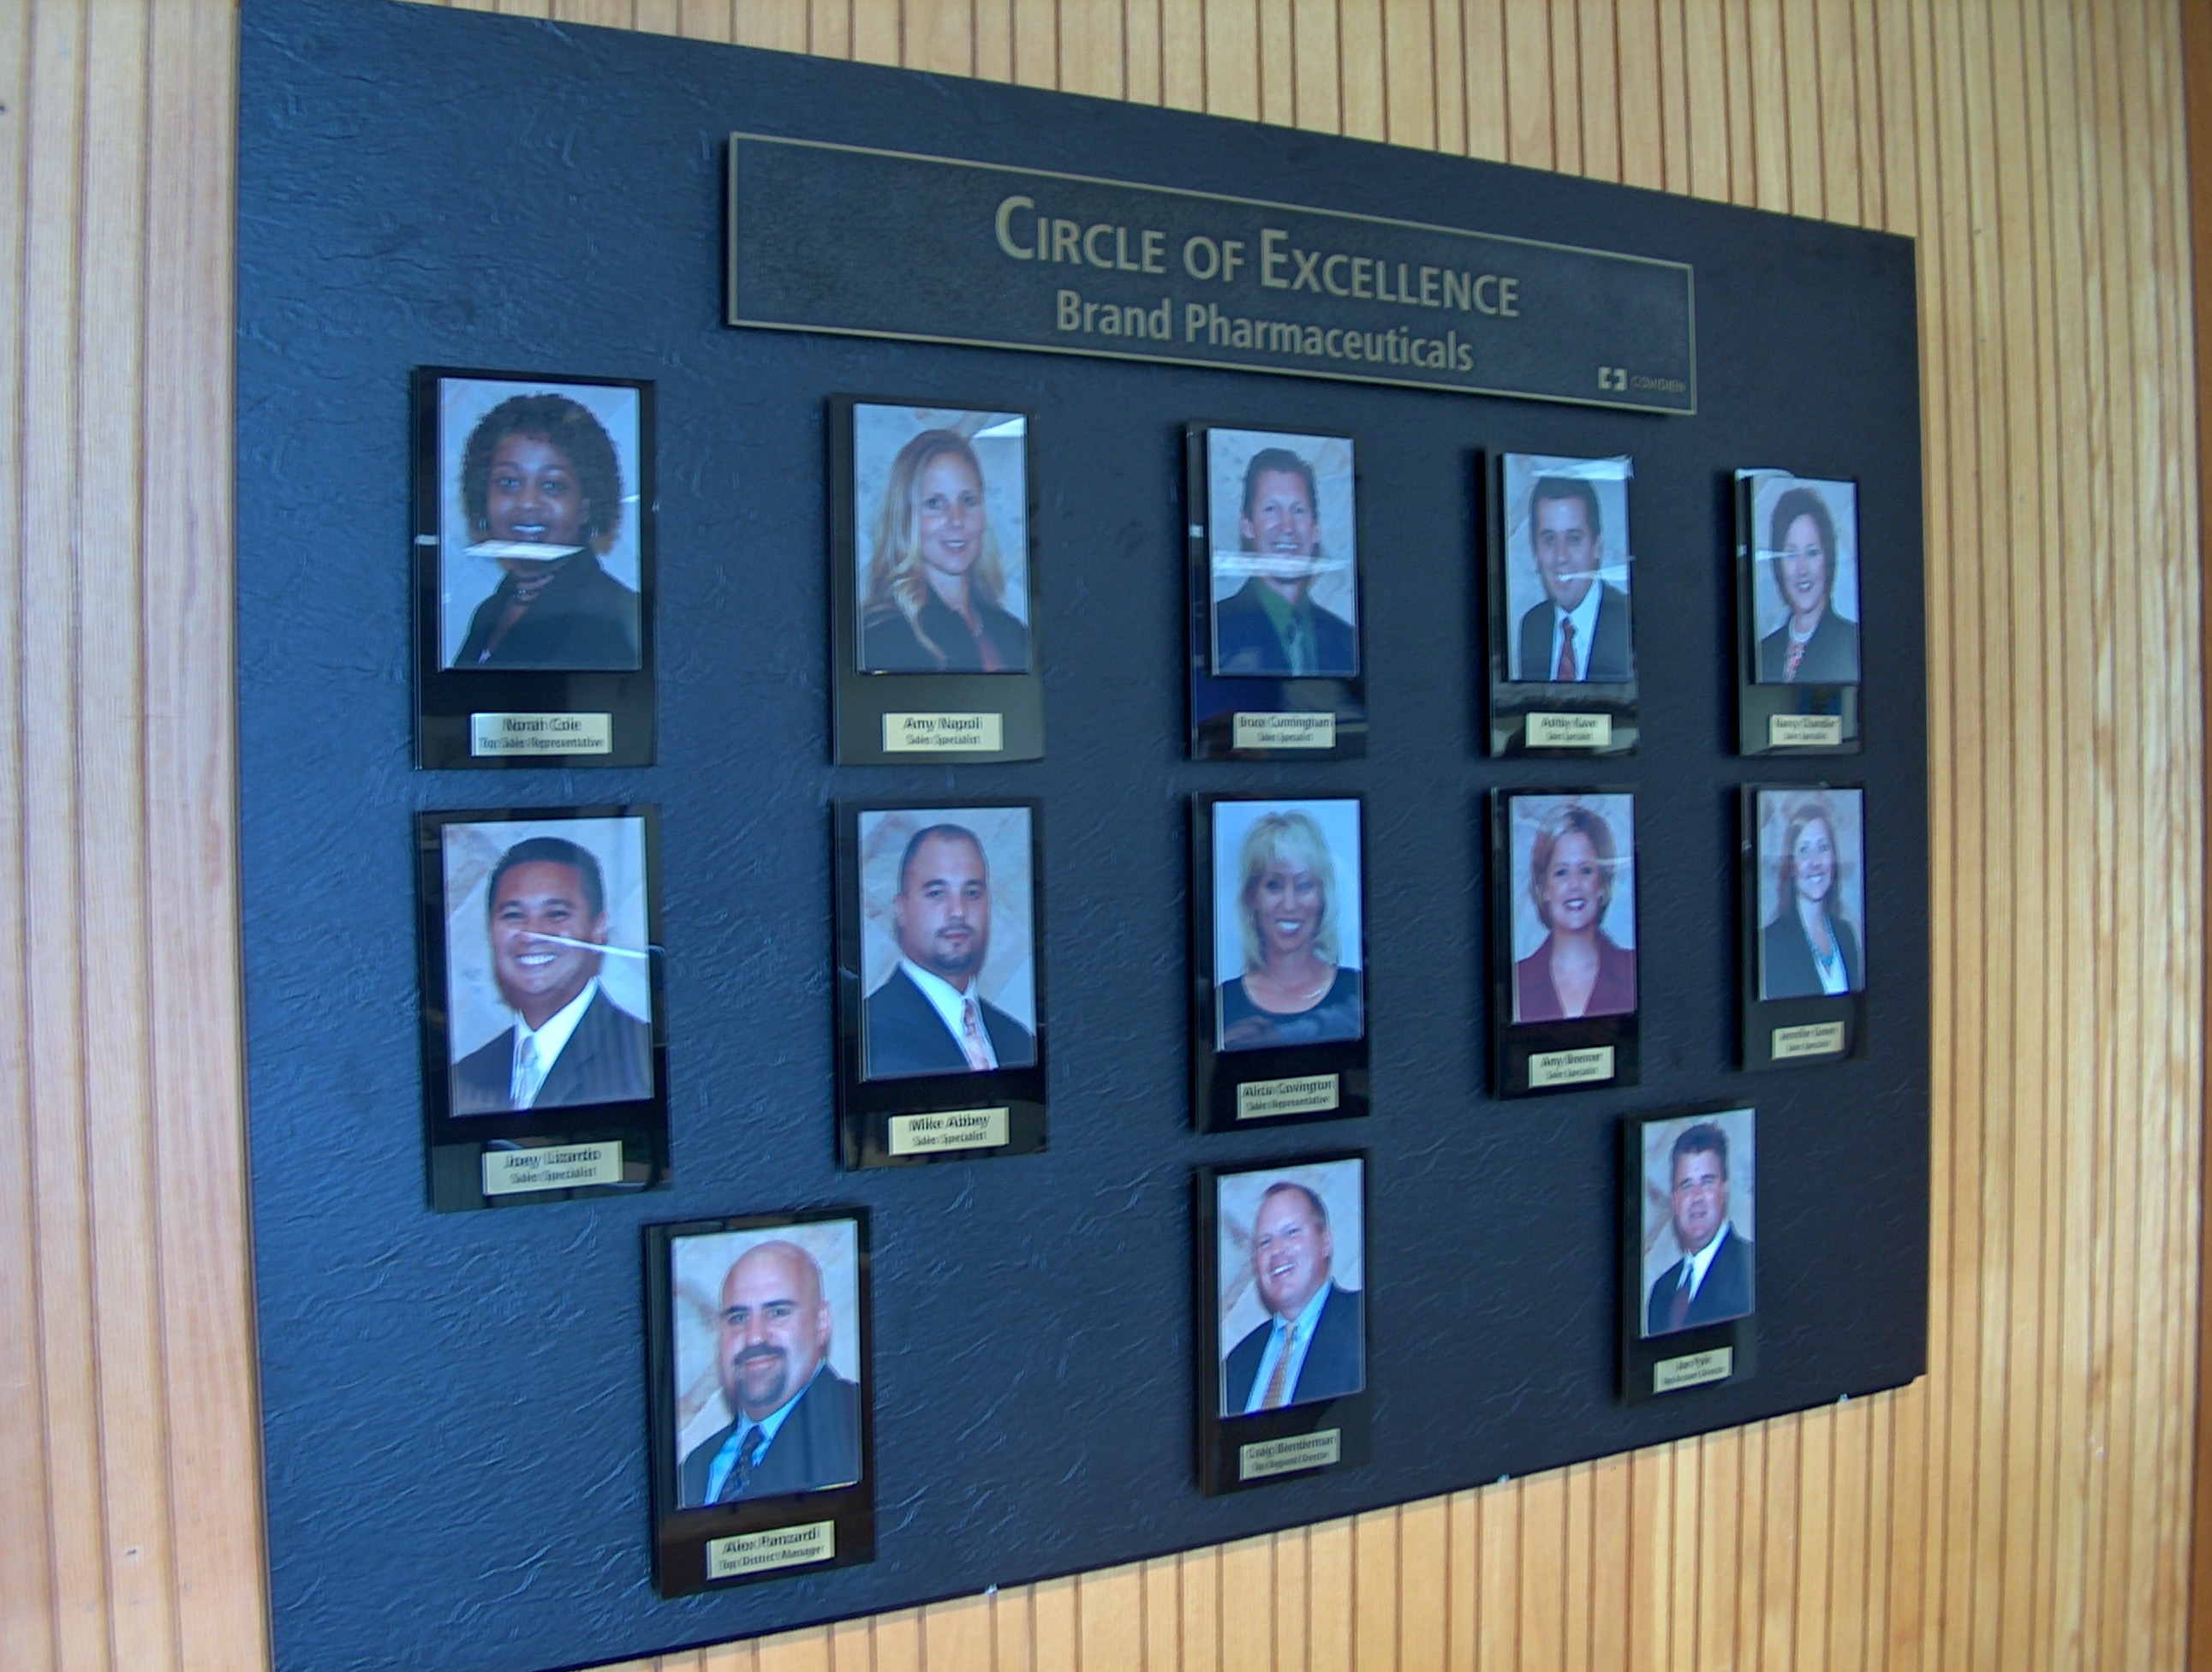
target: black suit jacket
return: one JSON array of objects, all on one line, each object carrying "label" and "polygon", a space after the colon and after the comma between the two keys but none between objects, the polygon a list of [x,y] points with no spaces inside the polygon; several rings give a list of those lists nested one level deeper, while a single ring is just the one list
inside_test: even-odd
[{"label": "black suit jacket", "polygon": [[[1683,1329],[1747,1316],[1753,1309],[1753,1246],[1736,1232],[1730,1225],[1689,1305]],[[1646,1336],[1674,1333],[1668,1323],[1674,1292],[1681,1280],[1685,1260],[1679,1260],[1655,1281],[1647,1298]]]},{"label": "black suit jacket", "polygon": [[[1587,683],[1625,683],[1631,676],[1630,604],[1627,593],[1601,581],[1600,603],[1591,644],[1577,648]],[[1519,681],[1522,683],[1552,683],[1554,666],[1551,660],[1551,643],[1559,611],[1548,598],[1523,614],[1519,625]]]},{"label": "black suit jacket", "polygon": [[517,581],[510,574],[477,609],[463,645],[452,665],[458,667],[636,670],[640,666],[640,596],[608,575],[588,549],[562,561],[559,572],[525,611],[495,649],[486,654],[486,646],[515,598]]},{"label": "black suit jacket", "polygon": [[[654,1092],[651,1034],[648,1025],[613,1004],[603,988],[597,993],[546,1076],[532,1108],[544,1108],[647,1101]],[[453,1066],[451,1073],[452,1113],[456,1116],[514,1113],[511,1090],[516,1031],[513,1026]]]},{"label": "black suit jacket", "polygon": [[[1286,653],[1257,591],[1267,583],[1254,577],[1236,593],[1213,605],[1215,671],[1219,674],[1291,676]],[[1310,611],[1315,644],[1316,676],[1352,676],[1358,672],[1357,635],[1352,624],[1322,607],[1312,605]]]},{"label": "black suit jacket", "polygon": [[1856,684],[1861,679],[1858,623],[1840,617],[1831,605],[1808,641],[1794,683],[1785,674],[1790,639],[1788,622],[1759,643],[1757,682],[1761,684]]},{"label": "black suit jacket", "polygon": [[[970,1072],[966,1055],[939,1012],[901,966],[866,1000],[864,1029],[864,1074],[871,1079]],[[1000,1068],[1027,1067],[1036,1061],[1033,1035],[1007,1014],[979,996],[980,1012]]]},{"label": "black suit jacket", "polygon": [[[1783,915],[1762,928],[1761,997],[1767,1000],[1820,996],[1823,991],[1809,941],[1794,906],[1787,906]],[[1855,934],[1850,924],[1831,914],[1828,921],[1843,962],[1849,992],[1864,989],[1863,972]]]},{"label": "black suit jacket", "polygon": [[[1285,1403],[1296,1405],[1357,1393],[1364,1384],[1364,1304],[1362,1292],[1337,1286],[1333,1283],[1316,1322],[1313,1338]],[[1243,1415],[1275,1322],[1272,1317],[1250,1330],[1226,1355],[1223,1381],[1224,1415]]]},{"label": "black suit jacket", "polygon": [[[790,1411],[738,1497],[745,1501],[851,1484],[860,1479],[860,1419],[858,1386],[838,1377],[825,1362]],[[686,1456],[682,1464],[682,1509],[704,1505],[708,1478],[715,1456],[740,1425],[735,1421],[709,1436]]]}]

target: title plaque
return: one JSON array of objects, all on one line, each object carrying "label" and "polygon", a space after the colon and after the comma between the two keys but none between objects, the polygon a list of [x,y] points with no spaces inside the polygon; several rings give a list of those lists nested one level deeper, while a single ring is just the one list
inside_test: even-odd
[{"label": "title plaque", "polygon": [[1686,264],[1430,224],[1126,182],[816,142],[733,132],[728,156],[728,323],[737,325],[881,337],[1220,367],[1687,415],[1697,410],[1692,270]]}]

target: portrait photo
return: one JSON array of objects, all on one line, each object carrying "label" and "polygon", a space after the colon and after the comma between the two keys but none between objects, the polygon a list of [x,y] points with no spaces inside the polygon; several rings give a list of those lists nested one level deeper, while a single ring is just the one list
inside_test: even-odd
[{"label": "portrait photo", "polygon": [[1218,1174],[1214,1185],[1220,1417],[1226,1418],[1343,1397],[1364,1389],[1364,1160],[1352,1158],[1312,1163],[1277,1164]]},{"label": "portrait photo", "polygon": [[641,667],[641,574],[652,507],[642,500],[641,384],[440,376],[435,380],[435,438],[417,437],[422,470],[434,470],[438,488],[437,666],[452,670],[634,671]]},{"label": "portrait photo", "polygon": [[1515,794],[1506,797],[1509,866],[1505,881],[1512,958],[1512,1020],[1517,1024],[1629,1014],[1637,1009],[1634,799],[1628,793],[1586,794]]},{"label": "portrait photo", "polygon": [[507,1115],[524,1110],[647,1101],[655,1094],[647,820],[641,816],[446,822],[440,828],[444,924],[449,1110],[453,1116]]},{"label": "portrait photo", "polygon": [[1223,1052],[1357,1040],[1364,1035],[1362,806],[1357,797],[1294,800],[1217,800],[1212,805],[1212,916],[1216,1049]]},{"label": "portrait photo", "polygon": [[1632,1123],[1642,1151],[1641,1334],[1648,1339],[1747,1316],[1754,1310],[1755,1169],[1754,1110],[1744,1110]]},{"label": "portrait photo", "polygon": [[1825,788],[1761,789],[1755,793],[1759,914],[1759,997],[1764,1000],[1837,995],[1865,990],[1863,790]]},{"label": "portrait photo", "polygon": [[871,673],[1024,672],[1031,666],[1027,461],[1028,418],[1017,413],[856,404],[850,407],[854,549],[860,668]]},{"label": "portrait photo", "polygon": [[862,1078],[875,1080],[1030,1067],[1038,1061],[1034,830],[1030,809],[1018,806],[862,810],[858,815],[858,921],[860,925]]},{"label": "portrait photo", "polygon": [[714,1231],[670,1237],[667,1244],[673,1423],[680,1510],[766,1499],[855,1485],[862,1475],[862,1401],[866,1395],[860,1223],[854,1219],[821,1218],[744,1231]]},{"label": "portrait photo", "polygon": [[1501,460],[1507,680],[1523,683],[1623,684],[1633,678],[1628,500],[1633,461],[1626,457],[1594,459],[1505,453]]},{"label": "portrait photo", "polygon": [[1359,672],[1353,442],[1348,438],[1215,428],[1206,432],[1207,540],[1212,673],[1218,676],[1353,676]]},{"label": "portrait photo", "polygon": [[1850,482],[1809,480],[1777,472],[1753,477],[1750,496],[1754,569],[1751,585],[1756,653],[1755,683],[1762,684],[1856,684],[1861,678],[1856,484]]}]

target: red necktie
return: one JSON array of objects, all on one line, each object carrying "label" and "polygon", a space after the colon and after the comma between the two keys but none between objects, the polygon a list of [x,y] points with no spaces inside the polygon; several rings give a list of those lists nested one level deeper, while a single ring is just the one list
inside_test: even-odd
[{"label": "red necktie", "polygon": [[1670,1330],[1679,1330],[1686,1327],[1689,1309],[1693,1298],[1692,1268],[1686,1260],[1683,1275],[1674,1297],[1670,1309],[1668,1327]]},{"label": "red necktie", "polygon": [[1562,638],[1559,657],[1554,678],[1558,682],[1575,682],[1578,678],[1577,666],[1574,650],[1575,627],[1571,617],[1566,617],[1562,620]]},{"label": "red necktie", "polygon": [[1784,677],[1784,682],[1794,683],[1805,652],[1807,641],[1797,641],[1793,639],[1790,643],[1785,664]]}]

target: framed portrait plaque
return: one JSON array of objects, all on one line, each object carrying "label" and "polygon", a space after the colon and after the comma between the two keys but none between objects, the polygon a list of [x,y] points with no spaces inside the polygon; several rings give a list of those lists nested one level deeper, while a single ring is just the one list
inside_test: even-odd
[{"label": "framed portrait plaque", "polygon": [[1185,431],[1189,586],[1190,745],[1194,759],[1320,759],[1364,756],[1366,725],[1354,442],[1346,436],[1193,424]]},{"label": "framed portrait plaque", "polygon": [[1623,1122],[1622,1395],[1626,1403],[1748,1377],[1755,1370],[1757,1158],[1753,1110],[1718,1107],[1713,1110],[1630,1118]]},{"label": "framed portrait plaque", "polygon": [[1489,517],[1489,744],[1491,754],[1611,755],[1632,751],[1638,733],[1629,494],[1633,463],[1627,456],[1593,459],[1507,453],[1497,456],[1493,477],[1486,483]]},{"label": "framed portrait plaque", "polygon": [[1742,1055],[1747,1068],[1765,1068],[1815,1063],[1863,1055],[1869,957],[1863,789],[1855,786],[1747,786],[1741,790]]},{"label": "framed portrait plaque", "polygon": [[1042,958],[1040,808],[1035,800],[921,805],[850,800],[836,806],[840,1152],[847,1167],[957,1160],[1040,1152],[1046,1145],[1046,1014]]},{"label": "framed portrait plaque", "polygon": [[1369,1200],[1366,1155],[1348,1150],[1230,1168],[1200,1168],[1195,1172],[1199,1472],[1203,1492],[1211,1496],[1364,1463],[1370,1454],[1364,1229]]},{"label": "framed portrait plaque", "polygon": [[1493,1028],[1498,1092],[1509,1096],[1635,1085],[1639,1073],[1638,912],[1636,903],[1634,796],[1616,788],[1570,791],[1493,791],[1492,872],[1494,883]]},{"label": "framed portrait plaque", "polygon": [[854,1207],[646,1226],[650,1439],[655,1585],[665,1598],[872,1560],[875,1543],[869,1210]]},{"label": "framed portrait plaque", "polygon": [[424,1120],[431,1202],[439,1212],[507,1206],[630,1191],[665,1183],[668,1178],[667,1085],[659,951],[658,810],[651,806],[424,812],[416,819],[421,956]]},{"label": "framed portrait plaque", "polygon": [[1035,760],[1043,753],[1042,663],[1039,652],[1031,417],[1017,410],[837,397],[828,406],[835,756],[840,764]]},{"label": "framed portrait plaque", "polygon": [[655,497],[653,383],[562,374],[541,377],[426,367],[413,374],[413,587],[416,654],[416,759],[421,767],[649,765],[654,759]]},{"label": "framed portrait plaque", "polygon": [[1193,800],[1192,1043],[1194,1126],[1203,1132],[1231,1131],[1257,1125],[1364,1116],[1370,1107],[1363,804],[1358,796],[1286,798],[1200,795]]},{"label": "framed portrait plaque", "polygon": [[1852,481],[1806,478],[1771,469],[1736,472],[1739,563],[1739,678],[1740,751],[1746,755],[1858,753],[1861,745],[1860,694],[1862,667],[1857,485]]}]

